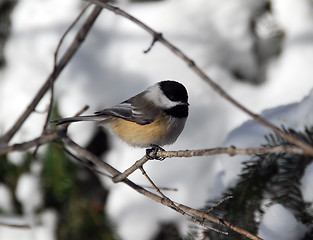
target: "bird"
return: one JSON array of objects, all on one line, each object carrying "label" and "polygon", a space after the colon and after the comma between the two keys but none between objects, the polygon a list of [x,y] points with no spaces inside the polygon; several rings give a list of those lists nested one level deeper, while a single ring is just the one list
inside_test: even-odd
[{"label": "bird", "polygon": [[95,121],[99,125],[109,129],[120,138],[131,146],[145,148],[151,148],[147,150],[147,157],[152,150],[153,152],[152,157],[157,159],[156,152],[160,150],[165,151],[161,146],[173,144],[177,139],[183,130],[189,113],[188,93],[183,84],[173,80],[165,80],[156,83],[140,93],[126,100],[115,106],[98,111],[91,115],[63,118],[50,121],[58,125],[68,123],[82,121]]}]

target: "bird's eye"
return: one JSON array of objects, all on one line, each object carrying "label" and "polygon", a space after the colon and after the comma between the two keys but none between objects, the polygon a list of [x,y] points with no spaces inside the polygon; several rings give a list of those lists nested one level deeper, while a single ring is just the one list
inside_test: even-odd
[{"label": "bird's eye", "polygon": [[175,96],[171,94],[167,96],[171,101],[177,101],[177,99],[175,99]]}]

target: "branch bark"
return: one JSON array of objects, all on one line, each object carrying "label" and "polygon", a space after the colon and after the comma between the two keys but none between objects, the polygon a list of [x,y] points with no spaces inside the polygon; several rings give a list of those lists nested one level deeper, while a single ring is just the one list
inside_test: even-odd
[{"label": "branch bark", "polygon": [[0,156],[14,151],[25,151],[33,147],[37,147],[35,146],[46,144],[51,142],[59,138],[58,133],[55,131],[51,131],[53,132],[47,132],[42,135],[39,137],[29,141],[21,143],[19,143],[11,145],[4,145],[0,146]]},{"label": "branch bark", "polygon": [[[278,146],[270,147],[254,148],[238,149],[232,146],[230,147],[219,148],[205,149],[191,150],[169,151],[159,151],[156,153],[156,157],[164,158],[179,157],[188,157],[203,156],[207,156],[221,154],[227,154],[231,156],[243,154],[248,155],[258,154],[279,153],[286,152],[296,154],[304,154],[304,150],[298,147],[292,146],[283,146],[282,145]],[[150,160],[146,155],[137,161],[130,167],[122,173],[116,176],[114,176],[112,180],[116,183],[121,181],[126,178],[131,174],[138,169],[145,163]]]}]

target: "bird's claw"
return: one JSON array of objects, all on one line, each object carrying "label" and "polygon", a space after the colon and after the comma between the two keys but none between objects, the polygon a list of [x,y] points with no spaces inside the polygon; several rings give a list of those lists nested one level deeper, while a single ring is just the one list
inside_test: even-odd
[{"label": "bird's claw", "polygon": [[166,158],[162,157],[157,156],[157,152],[162,151],[166,151],[163,148],[157,145],[153,144],[151,144],[151,148],[146,149],[146,155],[148,159],[160,160],[161,161],[165,159]]}]

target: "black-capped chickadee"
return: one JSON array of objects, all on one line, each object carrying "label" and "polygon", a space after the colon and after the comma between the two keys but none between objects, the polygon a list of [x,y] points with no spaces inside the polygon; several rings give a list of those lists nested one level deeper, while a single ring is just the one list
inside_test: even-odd
[{"label": "black-capped chickadee", "polygon": [[184,128],[188,113],[188,95],[186,89],[182,84],[175,81],[166,80],[159,82],[142,92],[111,108],[107,108],[92,115],[64,118],[51,121],[52,123],[61,124],[80,121],[95,121],[100,125],[110,129],[123,140],[132,146],[141,147],[151,147],[153,148],[165,145],[174,143]]}]

